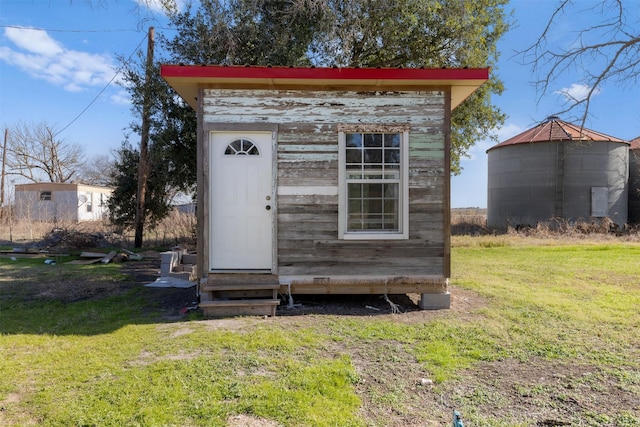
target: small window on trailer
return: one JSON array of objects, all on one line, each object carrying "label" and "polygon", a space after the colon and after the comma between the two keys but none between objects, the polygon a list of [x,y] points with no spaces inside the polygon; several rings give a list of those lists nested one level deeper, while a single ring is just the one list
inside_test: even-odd
[{"label": "small window on trailer", "polygon": [[86,195],[86,212],[92,212],[93,202],[93,193],[87,192]]}]

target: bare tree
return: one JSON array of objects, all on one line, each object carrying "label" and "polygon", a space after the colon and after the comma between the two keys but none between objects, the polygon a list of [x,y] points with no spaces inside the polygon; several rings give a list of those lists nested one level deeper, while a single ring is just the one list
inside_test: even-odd
[{"label": "bare tree", "polygon": [[115,169],[115,161],[110,155],[104,154],[100,154],[92,157],[78,168],[77,174],[78,180],[85,184],[101,186],[110,186],[110,178]]},{"label": "bare tree", "polygon": [[[573,95],[567,91],[560,92],[566,99],[565,108],[557,114],[574,113],[584,127],[594,96],[600,92],[605,84],[612,83],[624,86],[637,83],[640,73],[640,8],[636,1],[611,0],[599,0],[587,7],[583,1],[560,0],[536,42],[525,50],[520,52],[525,63],[532,66],[537,77],[535,82],[540,99],[555,91],[553,85],[565,72],[576,71],[582,76],[580,84],[583,90],[579,95]],[[594,21],[580,19],[586,16],[598,16],[599,20],[597,24],[590,24],[577,31],[575,39],[568,48],[553,45],[552,39],[558,25],[558,19],[566,14],[576,23]]]},{"label": "bare tree", "polygon": [[28,124],[21,122],[10,128],[7,149],[7,164],[8,174],[21,176],[32,182],[45,181],[63,183],[68,182],[75,178],[76,172],[84,160],[84,148],[77,144],[68,143],[61,139],[57,138],[55,129],[46,123]]}]

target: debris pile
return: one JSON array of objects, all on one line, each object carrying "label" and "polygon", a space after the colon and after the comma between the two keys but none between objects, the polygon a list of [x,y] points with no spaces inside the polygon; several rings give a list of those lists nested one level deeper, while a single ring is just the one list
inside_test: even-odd
[{"label": "debris pile", "polygon": [[63,248],[70,249],[93,248],[98,247],[113,246],[119,242],[120,238],[115,238],[113,234],[109,233],[95,232],[88,232],[79,230],[64,228],[55,228],[45,235],[41,244],[47,248]]}]

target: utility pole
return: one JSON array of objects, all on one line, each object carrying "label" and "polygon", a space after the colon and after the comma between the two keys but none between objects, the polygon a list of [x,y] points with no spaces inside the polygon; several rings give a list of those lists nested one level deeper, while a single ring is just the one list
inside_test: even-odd
[{"label": "utility pole", "polygon": [[3,211],[5,199],[5,191],[6,159],[6,150],[8,138],[8,128],[5,128],[4,136],[4,140],[2,154],[2,167],[0,173],[0,219],[3,215]]},{"label": "utility pole", "polygon": [[143,103],[142,116],[141,138],[138,168],[138,179],[135,222],[135,236],[134,247],[138,248],[142,247],[143,234],[145,219],[145,201],[149,171],[148,145],[150,126],[151,103],[150,84],[152,78],[153,68],[154,42],[154,27],[150,27],[148,35],[144,97]]}]

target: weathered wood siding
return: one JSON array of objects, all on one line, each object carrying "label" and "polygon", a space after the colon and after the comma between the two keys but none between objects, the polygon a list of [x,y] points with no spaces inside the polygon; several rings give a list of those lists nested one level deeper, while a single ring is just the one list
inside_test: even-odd
[{"label": "weathered wood siding", "polygon": [[[432,275],[442,277],[445,272],[445,208],[449,206],[445,199],[445,172],[445,93],[437,91],[425,93],[409,92],[377,93],[247,90],[204,90],[203,119],[207,128],[214,124],[277,124],[277,239],[278,275],[351,276],[391,276]],[[338,240],[338,129],[339,124],[409,125],[409,240]]]}]

